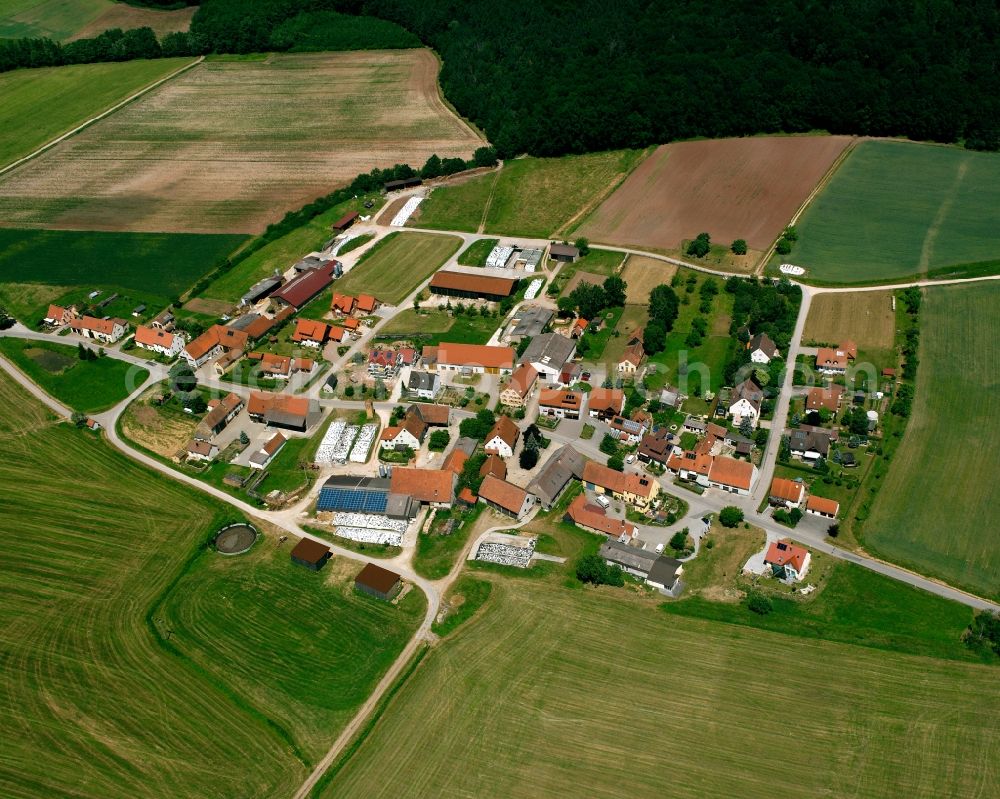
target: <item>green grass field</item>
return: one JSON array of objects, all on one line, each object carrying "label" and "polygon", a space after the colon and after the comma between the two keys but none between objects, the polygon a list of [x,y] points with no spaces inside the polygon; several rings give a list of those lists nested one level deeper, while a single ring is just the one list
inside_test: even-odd
[{"label": "green grass field", "polygon": [[[585,784],[587,796],[758,797],[847,796],[882,797],[987,796],[1000,790],[1000,773],[983,765],[1000,742],[1000,700],[995,667],[907,655],[665,614],[653,607],[628,600],[626,590],[567,591],[541,580],[497,581],[482,612],[458,629],[447,645],[433,649],[386,710],[367,740],[325,788],[322,797],[393,797],[418,787],[422,795],[449,796],[559,797],[572,794]],[[775,753],[786,752],[794,736],[795,779],[775,775]]]},{"label": "green grass field", "polygon": [[365,253],[356,266],[334,285],[337,292],[350,294],[371,293],[384,303],[395,305],[407,298],[419,285],[431,277],[461,246],[462,240],[454,236],[410,232],[406,233],[391,233]]},{"label": "green grass field", "polygon": [[[126,98],[137,91],[176,70],[192,59],[185,58],[65,66],[52,68],[22,69],[0,74],[0,158],[0,168],[30,153],[40,146],[66,132]],[[0,36],[4,36],[4,26],[0,20]]]},{"label": "green grass field", "polygon": [[80,302],[94,289],[127,294],[129,301],[146,302],[154,314],[153,303],[164,307],[175,296],[185,291],[246,239],[239,235],[152,234],[0,229],[0,303],[30,325],[42,317],[49,302],[60,300]]},{"label": "green grass field", "polygon": [[314,762],[330,746],[332,732],[345,725],[421,622],[427,605],[420,591],[410,591],[398,607],[354,592],[353,579],[361,564],[343,563],[351,579],[329,584],[329,575],[312,573],[290,562],[291,541],[279,546],[274,538],[266,537],[246,556],[227,558],[211,553],[202,556],[177,584],[161,608],[162,624],[176,631],[171,640],[182,654],[218,681],[223,681],[282,728],[290,731],[306,757]]},{"label": "green grass field", "polygon": [[420,336],[420,344],[436,344],[442,341],[475,344],[485,344],[496,330],[501,321],[494,317],[485,318],[477,314],[453,316],[444,311],[430,310],[418,312],[412,309],[407,309],[398,314],[379,330],[379,335]]},{"label": "green grass field", "polygon": [[7,410],[0,422],[0,529],[5,557],[0,572],[0,625],[4,656],[4,690],[0,696],[0,783],[4,796],[152,797],[157,796],[285,796],[291,794],[411,633],[423,612],[421,596],[407,597],[399,608],[367,601],[348,588],[358,565],[334,559],[320,575],[292,566],[287,555],[291,541],[278,548],[273,537],[264,537],[248,555],[225,559],[204,546],[213,531],[237,517],[211,500],[137,466],[88,432],[53,422],[43,408],[7,377],[0,374],[0,399]]},{"label": "green grass field", "polygon": [[254,252],[212,282],[201,294],[206,298],[235,302],[257,281],[278,271],[283,273],[293,264],[308,254],[321,248],[333,236],[329,226],[349,211],[369,212],[364,207],[364,202],[369,199],[377,203],[372,213],[385,202],[380,194],[360,197],[338,205],[312,219],[308,223],[269,243]]},{"label": "green grass field", "polygon": [[790,255],[772,258],[771,268],[784,261],[806,267],[806,280],[829,283],[872,283],[914,276],[960,276],[972,273],[996,273],[1000,266],[1000,155],[967,151],[956,148],[911,143],[867,141],[858,145],[801,217],[797,226],[799,238]]},{"label": "green grass field", "polygon": [[[148,371],[109,357],[84,362],[78,359],[76,347],[10,338],[0,338],[0,352],[50,395],[72,409],[86,414],[106,410],[124,399],[148,377]],[[99,345],[94,344],[90,347],[96,351]]]},{"label": "green grass field", "polygon": [[499,240],[495,238],[486,238],[475,241],[466,248],[458,257],[457,261],[460,265],[474,267],[484,267],[487,259],[491,251],[497,245]]},{"label": "green grass field", "polygon": [[927,289],[921,311],[921,347],[913,414],[870,515],[861,528],[864,543],[882,556],[987,596],[1000,597],[1000,533],[992,523],[996,508],[996,492],[991,481],[1000,444],[1000,431],[995,423],[996,377],[1000,363],[996,341],[1000,338],[1000,284],[981,284]]},{"label": "green grass field", "polygon": [[419,214],[412,222],[412,226],[475,232],[485,216],[485,230],[493,233],[539,237],[555,235],[579,221],[615,188],[640,161],[644,151],[625,150],[555,158],[524,157],[505,162],[498,176],[492,173],[478,177],[457,186],[437,188],[422,205]]},{"label": "green grass field", "polygon": [[423,202],[407,224],[413,227],[470,232],[476,232],[481,223],[495,183],[497,179],[497,173],[491,172],[454,185],[448,185],[434,189],[428,199]]}]

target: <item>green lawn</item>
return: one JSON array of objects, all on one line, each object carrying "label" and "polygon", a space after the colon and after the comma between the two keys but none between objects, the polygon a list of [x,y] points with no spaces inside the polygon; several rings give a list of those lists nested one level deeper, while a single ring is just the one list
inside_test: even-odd
[{"label": "green lawn", "polygon": [[[373,213],[385,202],[381,194],[359,197],[333,207],[280,238],[265,245],[237,263],[234,267],[214,280],[201,294],[207,298],[235,302],[257,281],[278,271],[283,273],[293,264],[308,254],[321,248],[333,236],[329,226],[350,211]],[[366,200],[373,200],[377,205],[370,210],[363,208]]]},{"label": "green lawn", "polygon": [[458,249],[462,239],[452,236],[411,232],[390,234],[364,254],[356,266],[334,285],[337,292],[350,294],[371,293],[384,303],[394,305],[404,300],[422,283],[431,277]]},{"label": "green lawn", "polygon": [[780,262],[790,262],[807,268],[806,280],[836,284],[871,283],[921,275],[942,276],[1000,272],[1000,176],[1000,155],[974,152],[951,147],[911,143],[866,141],[858,145],[801,217],[797,226],[799,238],[790,255],[772,259],[771,270]]},{"label": "green lawn", "polygon": [[485,216],[485,231],[506,235],[518,235],[542,238],[558,234],[573,221],[582,221],[585,211],[592,209],[605,197],[637,166],[643,155],[643,151],[625,150],[555,158],[524,157],[505,162],[500,172],[483,175],[456,186],[437,188],[421,206],[419,214],[411,224],[418,227],[475,232]]},{"label": "green lawn", "polygon": [[442,637],[446,636],[474,615],[488,600],[492,591],[493,583],[487,580],[478,579],[468,574],[461,574],[452,585],[444,602],[449,607],[442,622],[435,622],[432,626],[433,632]]},{"label": "green lawn", "polygon": [[460,526],[448,535],[426,534],[421,533],[418,537],[417,548],[413,558],[413,568],[419,574],[431,580],[444,578],[454,565],[456,558],[466,544],[469,535],[485,506],[478,504],[470,512],[455,511],[452,517],[460,521]]},{"label": "green lawn", "polygon": [[470,232],[477,232],[498,174],[491,172],[452,186],[448,185],[434,189],[428,198],[422,202],[417,211],[409,220],[408,225],[412,227]]},{"label": "green lawn", "polygon": [[763,616],[750,612],[744,605],[712,601],[696,595],[663,605],[667,613],[760,628],[786,635],[811,638],[939,658],[976,662],[981,659],[961,643],[961,634],[972,619],[972,612],[964,606],[908,586],[850,563],[834,562],[822,590],[807,599],[770,595],[774,608],[770,614]]},{"label": "green lawn", "polygon": [[[144,60],[31,69],[21,69],[0,74],[0,145],[0,168],[30,153],[40,146],[66,132],[189,62],[190,58]],[[0,18],[0,36],[4,35],[5,26]]]},{"label": "green lawn", "polygon": [[487,259],[493,248],[497,246],[499,240],[495,238],[487,238],[475,241],[458,256],[457,261],[460,265],[474,267],[484,267]]},{"label": "green lawn", "polygon": [[[124,399],[148,377],[148,371],[109,357],[84,362],[78,359],[76,347],[10,338],[0,338],[0,352],[50,395],[72,409],[86,414],[106,410]],[[99,345],[94,344],[90,347],[96,351]]]},{"label": "green lawn", "polygon": [[567,263],[563,265],[553,283],[559,294],[563,293],[574,276],[580,271],[603,276],[609,276],[617,272],[625,258],[625,254],[615,251],[596,248],[591,248],[586,256],[579,258],[574,263]]},{"label": "green lawn", "polygon": [[379,335],[394,335],[404,338],[419,339],[421,344],[437,344],[443,341],[474,344],[485,344],[496,330],[500,322],[496,317],[483,317],[477,314],[450,315],[444,310],[423,310],[419,312],[408,308],[398,314],[379,330]]},{"label": "green lawn", "polygon": [[30,325],[42,317],[49,301],[86,302],[90,290],[103,289],[106,297],[115,291],[127,296],[127,307],[104,309],[101,314],[130,311],[138,302],[145,302],[155,314],[174,297],[184,292],[246,239],[240,235],[116,233],[45,230],[0,229],[0,302]]},{"label": "green lawn", "polygon": [[[314,762],[329,746],[334,732],[346,723],[411,636],[422,619],[427,605],[420,591],[410,591],[398,607],[353,591],[353,573],[361,569],[361,563],[351,570],[351,580],[330,585],[326,579],[290,562],[291,540],[280,546],[270,537],[260,541],[248,556],[225,558],[208,551],[191,566],[159,609],[164,624],[174,630],[173,642],[180,653],[217,680],[224,681],[282,728],[294,732],[295,741],[309,760]],[[207,596],[215,599],[206,606]]]},{"label": "green lawn", "polygon": [[993,523],[997,495],[992,483],[1000,440],[996,419],[997,342],[1000,337],[1000,284],[982,283],[974,285],[927,289],[920,313],[921,340],[916,392],[912,417],[877,495],[870,517],[861,525],[864,544],[884,557],[993,598],[1000,597],[1000,533]]},{"label": "green lawn", "polygon": [[[408,794],[416,784],[423,796],[563,797],[585,790],[586,796],[757,797],[850,796],[927,798],[994,794],[1000,790],[1000,774],[984,766],[1000,743],[1000,698],[996,667],[912,655],[666,614],[620,589],[567,590],[546,580],[496,578],[485,608],[440,646],[433,648],[385,710],[376,727],[320,792],[321,797],[391,797]],[[776,778],[773,755],[787,750],[794,738],[795,780]],[[780,712],[788,701],[795,713]]]}]

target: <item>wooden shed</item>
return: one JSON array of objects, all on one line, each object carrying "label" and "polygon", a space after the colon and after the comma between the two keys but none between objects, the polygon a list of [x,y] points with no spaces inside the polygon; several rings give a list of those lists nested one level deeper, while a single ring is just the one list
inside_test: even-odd
[{"label": "wooden shed", "polygon": [[373,563],[368,563],[355,578],[355,588],[362,592],[383,600],[390,600],[398,593],[402,585],[401,576],[396,573],[381,567]]},{"label": "wooden shed", "polygon": [[311,539],[303,538],[298,543],[291,551],[291,560],[295,563],[314,571],[320,570],[332,554],[327,546]]}]

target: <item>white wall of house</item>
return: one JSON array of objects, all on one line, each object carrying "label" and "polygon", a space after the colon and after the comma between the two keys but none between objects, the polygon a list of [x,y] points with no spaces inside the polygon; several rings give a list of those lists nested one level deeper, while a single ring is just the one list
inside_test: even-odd
[{"label": "white wall of house", "polygon": [[494,436],[493,438],[486,442],[485,449],[488,452],[494,452],[504,459],[512,457],[513,453],[512,449],[503,439],[498,436]]},{"label": "white wall of house", "polygon": [[764,364],[768,364],[771,359],[762,349],[758,348],[751,353],[751,360],[753,363]]}]

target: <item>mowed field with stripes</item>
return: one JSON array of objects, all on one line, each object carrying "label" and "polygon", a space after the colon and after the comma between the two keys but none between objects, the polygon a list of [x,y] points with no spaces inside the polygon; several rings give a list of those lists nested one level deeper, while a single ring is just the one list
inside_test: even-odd
[{"label": "mowed field with stripes", "polygon": [[915,400],[908,427],[862,532],[864,543],[886,558],[992,598],[1000,598],[1000,533],[995,522],[997,495],[994,479],[1000,462],[1000,428],[996,423],[996,407],[1000,377],[1000,282],[927,288],[920,313],[921,336]]},{"label": "mowed field with stripes", "polygon": [[655,607],[631,602],[613,589],[571,591],[535,580],[498,581],[482,611],[429,655],[388,707],[366,742],[325,786],[322,797],[490,796],[522,799],[582,795],[617,799],[622,796],[723,797],[988,797],[1000,794],[1000,769],[994,756],[1000,743],[1000,688],[995,667],[920,657],[668,615]]},{"label": "mowed field with stripes", "polygon": [[0,400],[7,409],[0,422],[0,650],[3,678],[0,696],[0,797],[257,797],[290,795],[400,650],[425,612],[422,596],[411,592],[399,608],[353,594],[348,586],[358,564],[333,561],[324,573],[315,574],[290,564],[288,548],[268,535],[247,555],[224,559],[205,545],[214,531],[232,516],[226,510],[182,486],[137,466],[92,434],[58,422],[1,372]]}]

